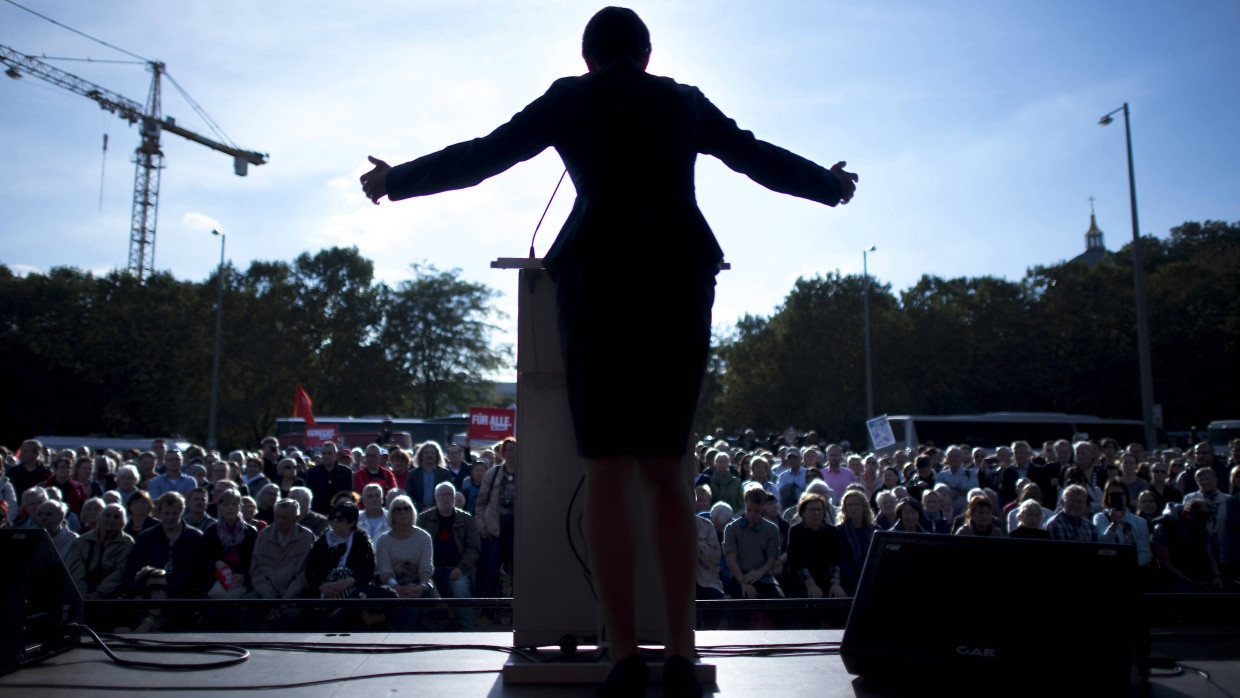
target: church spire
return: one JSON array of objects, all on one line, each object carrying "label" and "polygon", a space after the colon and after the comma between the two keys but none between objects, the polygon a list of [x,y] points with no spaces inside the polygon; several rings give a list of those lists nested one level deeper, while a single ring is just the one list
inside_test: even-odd
[{"label": "church spire", "polygon": [[1103,242],[1103,232],[1097,227],[1094,209],[1094,198],[1092,195],[1089,199],[1091,205],[1090,226],[1085,235],[1086,243],[1086,251],[1097,249],[1101,250],[1105,249]]}]

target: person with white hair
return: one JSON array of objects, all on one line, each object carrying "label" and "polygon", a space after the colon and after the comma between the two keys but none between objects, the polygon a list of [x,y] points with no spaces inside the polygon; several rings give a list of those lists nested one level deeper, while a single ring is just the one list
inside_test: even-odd
[{"label": "person with white hair", "polygon": [[329,524],[327,518],[312,507],[313,493],[309,487],[299,486],[291,489],[288,497],[297,502],[301,516],[297,523],[311,532],[315,540],[327,530]]},{"label": "person with white hair", "polygon": [[[288,599],[300,597],[306,588],[305,578],[301,573],[307,557],[315,542],[315,535],[310,531],[297,523],[302,508],[296,499],[286,498],[278,501],[275,506],[275,521],[258,534],[251,557],[250,573],[254,594],[263,599]],[[268,609],[262,621],[269,629],[274,622],[280,628],[292,622],[300,615],[295,609],[285,609],[277,606]]]},{"label": "person with white hair", "polygon": [[[426,531],[432,537],[434,570],[432,580],[442,596],[446,598],[472,598],[472,577],[480,552],[480,537],[474,518],[456,506],[456,487],[449,481],[438,483],[434,490],[435,507],[422,512],[416,519],[417,527]],[[474,623],[474,609],[461,607],[454,609],[454,615],[462,630],[472,630]]]},{"label": "person with white hair", "polygon": [[[434,572],[433,542],[429,533],[415,525],[416,513],[412,500],[403,494],[395,499],[388,511],[388,530],[382,533],[375,544],[375,566],[378,579],[392,589],[399,598],[437,598],[437,594],[432,580]],[[417,612],[403,609],[396,613],[393,622],[396,630],[411,631],[417,620]],[[377,496],[382,497],[382,488],[372,483],[367,488],[368,492],[373,484],[379,491]]]},{"label": "person with white hair", "polygon": [[363,509],[359,521],[359,527],[365,530],[373,544],[377,542],[380,536],[390,530],[390,522],[389,513],[384,508],[384,489],[379,483],[371,483],[364,486],[362,493],[362,505]]},{"label": "person with white hair", "polygon": [[103,506],[89,531],[75,540],[65,561],[70,575],[81,594],[87,599],[115,598],[121,595],[125,585],[124,572],[128,556],[136,541],[123,531],[128,518],[125,509],[120,503],[110,503]]},{"label": "person with white hair", "polygon": [[35,521],[38,527],[47,531],[62,559],[67,559],[71,548],[78,536],[65,525],[65,518],[69,508],[62,502],[51,498],[39,504],[35,511]]},{"label": "person with white hair", "polygon": [[1061,509],[1047,521],[1046,529],[1052,539],[1074,542],[1098,542],[1098,532],[1089,517],[1088,491],[1078,483],[1065,487],[1061,496]]}]

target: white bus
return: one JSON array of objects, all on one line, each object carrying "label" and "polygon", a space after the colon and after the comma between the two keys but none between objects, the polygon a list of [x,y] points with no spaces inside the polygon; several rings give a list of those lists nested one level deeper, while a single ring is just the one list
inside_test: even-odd
[{"label": "white bus", "polygon": [[885,451],[931,443],[939,447],[961,444],[992,449],[1000,445],[1008,445],[1017,440],[1026,440],[1036,452],[1046,440],[1072,439],[1075,434],[1086,434],[1090,439],[1113,438],[1123,447],[1132,442],[1144,442],[1144,424],[1139,420],[1107,419],[1086,415],[1040,412],[992,412],[979,414],[938,416],[932,415],[897,415],[888,417],[896,443]]}]

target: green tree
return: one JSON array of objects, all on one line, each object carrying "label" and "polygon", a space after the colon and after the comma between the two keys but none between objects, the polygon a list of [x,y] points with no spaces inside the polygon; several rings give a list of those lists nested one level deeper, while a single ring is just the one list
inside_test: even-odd
[{"label": "green tree", "polygon": [[511,347],[493,343],[491,334],[498,327],[492,323],[506,316],[490,304],[500,293],[482,284],[460,279],[461,269],[441,271],[429,263],[411,264],[415,278],[401,282],[391,294],[382,338],[389,357],[400,372],[409,392],[403,406],[412,416],[430,417],[468,408],[471,404],[490,403],[494,385],[486,377],[510,365]]}]

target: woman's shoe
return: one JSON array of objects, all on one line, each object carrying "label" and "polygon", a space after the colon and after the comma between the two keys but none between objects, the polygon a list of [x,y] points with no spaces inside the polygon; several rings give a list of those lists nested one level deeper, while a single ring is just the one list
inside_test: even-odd
[{"label": "woman's shoe", "polygon": [[641,697],[644,693],[649,681],[649,673],[646,661],[637,654],[633,654],[615,663],[606,676],[596,687],[596,694],[602,698],[624,698]]},{"label": "woman's shoe", "polygon": [[666,698],[700,698],[704,693],[704,689],[697,676],[695,663],[684,657],[676,656],[667,659],[663,664],[662,684]]}]

